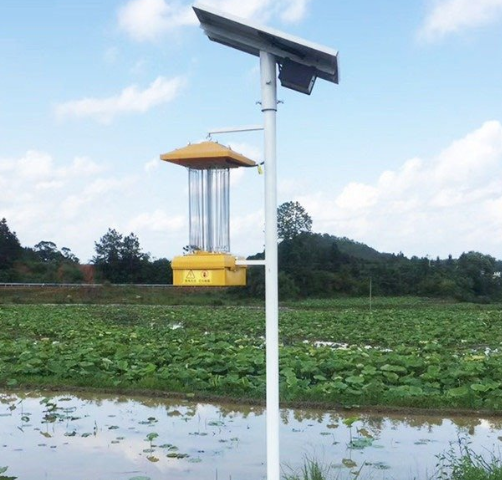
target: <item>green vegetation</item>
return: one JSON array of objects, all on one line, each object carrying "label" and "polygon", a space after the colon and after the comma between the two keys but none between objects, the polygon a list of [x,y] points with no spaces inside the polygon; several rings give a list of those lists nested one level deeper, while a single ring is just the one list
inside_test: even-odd
[{"label": "green vegetation", "polygon": [[502,480],[502,461],[499,456],[493,453],[486,452],[482,455],[473,451],[470,447],[468,439],[464,438],[459,438],[457,442],[453,443],[448,451],[438,457],[439,459],[438,471],[432,480]]},{"label": "green vegetation", "polygon": [[[405,257],[402,253],[396,254],[381,253],[366,245],[346,238],[311,232],[312,222],[308,214],[298,202],[287,202],[278,207],[278,231],[281,242],[278,247],[280,298],[285,299],[316,297],[330,297],[341,294],[351,296],[372,295],[414,295],[456,299],[464,301],[485,303],[502,300],[502,262],[488,255],[472,251],[463,254],[456,260],[450,254],[447,259],[424,257]],[[251,296],[264,297],[264,274],[262,270],[250,269],[248,285],[244,291]],[[264,254],[260,253],[250,258],[255,259],[264,258]]]},{"label": "green vegetation", "polygon": [[[282,273],[282,289],[283,297],[328,297],[341,294],[353,296],[368,295],[371,287],[373,295],[410,295],[431,296],[439,298],[453,298],[465,301],[487,302],[502,299],[502,279],[500,275],[502,263],[491,256],[475,252],[463,253],[457,260],[450,257],[446,259],[408,258],[402,254],[396,255],[383,254],[369,255],[369,247],[346,239],[342,239],[329,235],[302,233],[292,239],[283,241],[279,246],[279,266]],[[249,288],[257,290],[254,284],[262,280],[255,277],[262,273],[253,271]]]},{"label": "green vegetation", "polygon": [[[330,465],[326,465],[314,458],[306,457],[303,464],[298,471],[291,471],[282,475],[283,480],[328,480],[332,478],[338,478],[338,475],[334,476]],[[352,478],[358,478],[353,476],[352,476]]]},{"label": "green vegetation", "polygon": [[3,475],[8,469],[8,467],[0,467],[0,480],[14,480],[18,477],[7,476]]},{"label": "green vegetation", "polygon": [[[353,296],[383,295],[387,296],[414,295],[482,303],[502,301],[502,262],[489,255],[471,251],[454,258],[406,257],[401,253],[397,255],[381,253],[366,245],[346,238],[311,232],[312,219],[298,202],[287,202],[278,207],[278,230],[281,241],[278,247],[280,296],[282,300],[313,298],[329,298],[342,295]],[[133,232],[125,236],[111,228],[95,243],[95,254],[90,265],[82,265],[67,247],[60,250],[53,242],[43,241],[31,248],[22,247],[4,218],[0,222],[0,282],[88,283],[105,282],[116,284],[172,284],[172,273],[170,261],[166,259],[154,259],[142,250],[138,237]],[[248,275],[248,287],[231,291],[238,299],[253,298],[261,299],[264,295],[264,268],[250,268]],[[264,258],[263,252],[249,258]]]},{"label": "green vegetation", "polygon": [[[439,460],[438,471],[427,479],[430,480],[502,480],[502,460],[497,456],[492,453],[488,459],[484,456],[477,453],[472,450],[465,439],[459,439],[456,449],[452,448],[447,452],[439,456]],[[288,471],[282,475],[283,480],[340,480],[348,478],[354,479],[359,478],[363,479],[374,477],[362,473],[364,469],[365,463],[356,471],[351,471],[350,476],[344,475],[332,465],[324,463],[315,458],[306,457],[303,464],[298,471]]]},{"label": "green vegetation", "polygon": [[107,305],[111,304],[134,305],[199,305],[212,306],[235,305],[264,305],[261,300],[249,297],[241,298],[233,294],[226,289],[212,288],[195,288],[164,286],[166,287],[145,287],[130,285],[115,285],[106,283],[102,285],[51,286],[41,287],[34,286],[0,287],[0,304],[100,304]]},{"label": "green vegetation", "polygon": [[[300,302],[282,310],[280,316],[280,365],[281,399],[292,402],[306,401],[342,405],[387,405],[416,407],[502,409],[502,313],[500,306],[449,303],[412,299],[377,299],[370,313],[367,302],[345,299],[331,302]],[[263,400],[265,388],[264,313],[261,308],[184,306],[180,307],[136,305],[100,306],[5,305],[0,307],[0,383],[4,385],[55,385],[86,386],[119,389],[146,389]]]},{"label": "green vegetation", "polygon": [[290,201],[280,205],[277,210],[278,234],[278,238],[282,240],[290,240],[303,232],[312,233],[312,219],[301,205],[297,202]]},{"label": "green vegetation", "polygon": [[93,283],[97,281],[104,281],[122,284],[128,283],[167,284],[172,284],[172,273],[169,260],[165,259],[152,259],[149,254],[142,252],[138,238],[132,233],[125,237],[111,228],[95,245],[96,256],[92,259],[93,265],[82,265],[77,257],[66,247],[59,249],[55,243],[50,241],[42,241],[36,244],[33,248],[21,246],[16,234],[9,229],[5,218],[0,220],[0,282],[47,283]]},{"label": "green vegetation", "polygon": [[76,282],[81,282],[85,277],[79,266],[79,260],[66,246],[59,250],[54,242],[41,241],[32,248],[22,247],[15,233],[10,230],[5,219],[0,219],[0,282]]},{"label": "green vegetation", "polygon": [[123,284],[131,283],[136,284],[172,284],[172,279],[171,263],[166,259],[151,259],[149,254],[142,252],[138,237],[132,233],[126,236],[122,235],[114,229],[110,229],[95,245],[96,254],[92,260],[99,278],[112,283]]}]

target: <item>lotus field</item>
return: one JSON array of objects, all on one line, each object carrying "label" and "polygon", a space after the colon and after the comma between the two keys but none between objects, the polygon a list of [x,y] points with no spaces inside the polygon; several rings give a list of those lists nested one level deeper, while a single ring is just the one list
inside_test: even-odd
[{"label": "lotus field", "polygon": [[[502,313],[500,306],[446,303],[415,299],[383,299],[373,302],[371,311],[366,299],[295,302],[280,310],[280,364],[281,400],[291,402],[313,402],[335,406],[374,405],[437,408],[463,408],[496,410],[502,408]],[[198,396],[265,400],[265,316],[262,308],[127,305],[121,306],[86,305],[0,305],[0,384],[6,387],[42,386],[100,388],[119,391],[147,390],[188,394]]]}]

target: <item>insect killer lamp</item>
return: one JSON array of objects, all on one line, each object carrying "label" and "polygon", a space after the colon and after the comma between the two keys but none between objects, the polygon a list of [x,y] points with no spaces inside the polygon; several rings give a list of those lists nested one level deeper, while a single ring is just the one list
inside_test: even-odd
[{"label": "insect killer lamp", "polygon": [[257,164],[252,160],[224,146],[212,141],[188,145],[188,146],[160,156],[161,160],[188,168],[189,198],[189,243],[187,255],[174,257],[172,262],[173,274],[173,284],[177,286],[246,286],[246,266],[237,264],[237,258],[230,254],[230,226],[229,222],[230,212],[229,198],[230,169],[241,167],[253,167]]}]

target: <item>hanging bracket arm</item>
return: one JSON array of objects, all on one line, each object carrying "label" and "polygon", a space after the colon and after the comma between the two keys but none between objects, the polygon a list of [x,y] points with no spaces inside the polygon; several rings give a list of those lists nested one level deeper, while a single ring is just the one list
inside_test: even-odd
[{"label": "hanging bracket arm", "polygon": [[235,263],[238,266],[264,266],[267,264],[266,263],[265,259],[261,260],[236,260]]},{"label": "hanging bracket arm", "polygon": [[215,129],[209,130],[207,135],[209,138],[213,135],[231,133],[235,133],[253,131],[259,131],[264,129],[265,128],[261,125],[249,125],[251,126],[234,127],[230,127],[218,129]]}]

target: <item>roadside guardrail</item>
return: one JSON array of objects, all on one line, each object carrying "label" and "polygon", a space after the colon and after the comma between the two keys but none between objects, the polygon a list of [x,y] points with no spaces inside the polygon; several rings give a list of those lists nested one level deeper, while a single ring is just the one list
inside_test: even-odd
[{"label": "roadside guardrail", "polygon": [[[65,283],[27,283],[9,282],[4,283],[0,283],[0,288],[33,287],[68,288],[95,288],[104,287],[105,284],[101,284]],[[153,288],[170,288],[175,287],[171,284],[107,284],[105,286],[116,287],[130,287]]]}]

